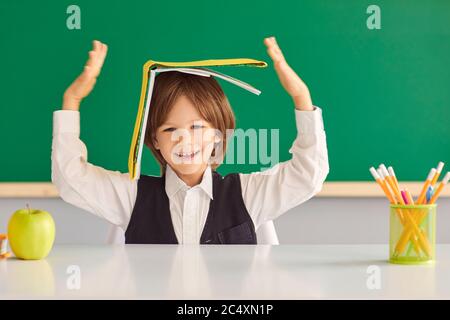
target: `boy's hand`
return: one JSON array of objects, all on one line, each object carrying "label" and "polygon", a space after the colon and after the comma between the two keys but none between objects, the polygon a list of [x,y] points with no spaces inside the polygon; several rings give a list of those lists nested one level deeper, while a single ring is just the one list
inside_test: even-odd
[{"label": "boy's hand", "polygon": [[92,90],[96,82],[96,80],[100,72],[106,56],[108,48],[106,44],[101,43],[100,41],[94,40],[93,43],[93,49],[89,53],[89,57],[83,71],[65,91],[63,99],[63,110],[79,110],[79,106],[83,98],[85,98]]},{"label": "boy's hand", "polygon": [[295,106],[298,110],[306,111],[310,111],[314,110],[308,88],[302,80],[288,64],[285,59],[282,52],[277,43],[275,37],[264,38],[264,43],[267,48],[267,52],[273,61],[275,69],[282,85],[292,98],[293,98]]}]

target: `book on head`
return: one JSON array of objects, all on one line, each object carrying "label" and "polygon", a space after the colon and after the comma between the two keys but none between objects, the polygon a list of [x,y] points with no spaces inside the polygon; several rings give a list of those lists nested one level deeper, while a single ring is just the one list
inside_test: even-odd
[{"label": "book on head", "polygon": [[207,77],[213,76],[222,79],[258,95],[262,92],[249,84],[240,80],[206,67],[229,66],[243,66],[264,67],[268,66],[266,62],[247,58],[238,58],[236,59],[221,59],[205,60],[185,62],[160,62],[151,60],[147,61],[144,65],[140,100],[134,129],[130,149],[128,164],[130,180],[133,180],[139,177],[142,152],[144,141],[143,135],[145,134],[150,105],[156,74],[161,72],[174,71],[182,72]]}]

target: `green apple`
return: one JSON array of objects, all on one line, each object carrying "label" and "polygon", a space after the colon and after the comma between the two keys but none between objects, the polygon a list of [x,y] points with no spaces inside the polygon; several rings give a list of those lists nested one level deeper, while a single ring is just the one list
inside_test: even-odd
[{"label": "green apple", "polygon": [[53,245],[55,237],[55,224],[51,215],[45,211],[34,209],[30,209],[29,207],[26,209],[21,209],[14,212],[9,221],[8,228],[8,233],[9,243],[12,250],[16,257],[28,260],[38,260],[46,257],[50,251]]}]

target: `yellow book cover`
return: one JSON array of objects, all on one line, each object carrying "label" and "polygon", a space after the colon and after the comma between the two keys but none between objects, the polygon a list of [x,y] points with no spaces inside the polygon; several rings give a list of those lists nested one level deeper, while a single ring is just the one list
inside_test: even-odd
[{"label": "yellow book cover", "polygon": [[204,60],[185,62],[161,62],[149,60],[143,65],[143,72],[141,92],[136,120],[131,143],[128,164],[130,180],[136,179],[138,171],[140,168],[143,144],[143,140],[142,135],[145,134],[148,115],[155,77],[157,73],[168,71],[176,71],[194,74],[201,76],[213,76],[227,81],[243,88],[255,94],[259,95],[261,92],[247,83],[229,76],[207,68],[205,67],[230,66],[243,66],[264,67],[268,66],[266,62],[247,58],[238,58],[234,59],[218,59]]}]

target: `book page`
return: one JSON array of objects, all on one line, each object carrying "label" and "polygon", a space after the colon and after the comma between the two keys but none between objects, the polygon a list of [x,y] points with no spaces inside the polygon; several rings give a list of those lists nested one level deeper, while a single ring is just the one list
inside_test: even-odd
[{"label": "book page", "polygon": [[188,73],[196,75],[205,76],[215,76],[222,79],[241,87],[257,95],[258,95],[262,92],[249,84],[237,79],[222,73],[206,68],[158,68],[154,70],[159,72],[172,71],[176,71]]}]

